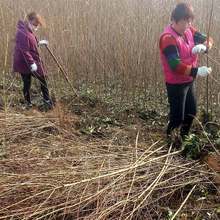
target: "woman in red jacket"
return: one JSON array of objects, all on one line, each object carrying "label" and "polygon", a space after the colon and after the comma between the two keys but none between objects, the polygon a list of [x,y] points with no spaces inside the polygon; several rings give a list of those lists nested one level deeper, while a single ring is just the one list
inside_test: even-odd
[{"label": "woman in red jacket", "polygon": [[31,81],[32,77],[34,77],[39,80],[43,97],[43,102],[50,107],[52,107],[52,103],[49,94],[46,78],[46,72],[44,68],[43,63],[40,57],[38,50],[38,46],[41,45],[47,44],[49,43],[45,40],[38,42],[37,38],[34,33],[38,28],[38,27],[43,25],[43,21],[40,15],[35,12],[33,12],[27,15],[27,19],[24,21],[19,21],[17,25],[16,42],[14,53],[14,57],[13,68],[14,72],[18,72],[21,76],[23,81],[23,94],[28,108],[32,107],[30,92],[31,85]]}]

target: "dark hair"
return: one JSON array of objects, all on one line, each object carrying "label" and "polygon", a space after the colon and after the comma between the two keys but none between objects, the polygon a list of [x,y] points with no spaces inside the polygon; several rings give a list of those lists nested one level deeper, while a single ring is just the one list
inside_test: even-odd
[{"label": "dark hair", "polygon": [[188,20],[192,19],[192,20],[194,19],[194,15],[193,8],[190,4],[186,3],[181,3],[177,4],[175,8],[172,12],[171,17],[171,21],[175,21],[176,23],[180,21],[181,20]]},{"label": "dark hair", "polygon": [[28,21],[32,21],[35,20],[40,24],[38,25],[45,26],[45,22],[43,18],[37,13],[36,12],[32,12],[28,14],[27,13],[27,17],[26,15]]}]

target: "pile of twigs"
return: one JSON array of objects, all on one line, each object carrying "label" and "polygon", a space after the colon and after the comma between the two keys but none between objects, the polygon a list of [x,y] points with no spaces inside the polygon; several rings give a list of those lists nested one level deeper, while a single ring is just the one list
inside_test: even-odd
[{"label": "pile of twigs", "polygon": [[214,184],[210,181],[215,174],[207,170],[206,166],[196,161],[188,161],[180,156],[180,152],[167,147],[161,140],[155,140],[155,143],[139,143],[137,134],[135,144],[117,145],[110,140],[86,141],[81,139],[74,134],[70,124],[74,122],[74,117],[69,125],[65,126],[60,122],[61,118],[57,115],[35,115],[29,116],[19,113],[9,113],[1,112],[0,117],[1,127],[2,147],[5,153],[0,160],[0,219],[60,219],[68,216],[73,219],[132,219],[136,218],[143,219],[162,218],[162,214],[166,208],[174,204],[176,211],[186,198],[179,195],[187,195],[190,189]]}]

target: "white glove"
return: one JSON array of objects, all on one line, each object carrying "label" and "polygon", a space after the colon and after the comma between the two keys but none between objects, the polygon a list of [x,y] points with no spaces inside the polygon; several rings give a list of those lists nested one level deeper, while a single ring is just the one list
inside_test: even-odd
[{"label": "white glove", "polygon": [[201,66],[203,67],[199,67],[198,70],[197,75],[202,77],[206,77],[207,76],[212,72],[212,68],[211,67]]},{"label": "white glove", "polygon": [[50,43],[46,40],[40,40],[38,43],[39,46],[44,45],[48,45]]},{"label": "white glove", "polygon": [[200,44],[196,45],[194,48],[193,46],[192,53],[195,54],[204,53],[207,49],[207,47],[206,46],[202,44]]},{"label": "white glove", "polygon": [[34,63],[30,66],[31,72],[36,72],[37,70],[37,65]]}]

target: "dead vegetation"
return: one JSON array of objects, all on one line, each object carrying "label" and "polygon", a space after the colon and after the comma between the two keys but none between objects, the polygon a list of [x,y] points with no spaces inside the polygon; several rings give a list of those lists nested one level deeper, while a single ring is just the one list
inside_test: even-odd
[{"label": "dead vegetation", "polygon": [[[44,1],[35,0],[29,1],[0,0],[0,26],[2,31],[0,49],[0,79],[0,219],[116,219],[175,219],[213,219],[219,219],[220,208],[219,193],[219,156],[211,152],[211,156],[206,154],[201,160],[193,160],[182,156],[182,150],[167,146],[164,137],[164,129],[167,119],[167,104],[158,53],[158,38],[163,28],[169,21],[169,15],[174,1],[110,0],[80,0],[72,1],[68,0]],[[80,100],[76,100],[59,71],[45,50],[40,50],[49,72],[49,84],[54,100],[58,100],[54,111],[44,112],[40,102],[38,87],[34,84],[32,88],[32,95],[35,106],[33,110],[25,111],[21,108],[21,82],[11,74],[11,57],[14,44],[13,38],[17,20],[23,17],[25,12],[33,9],[38,11],[46,17],[48,28],[39,33],[39,38],[47,38],[53,51],[68,72],[68,76],[80,95]],[[210,83],[211,89],[209,102],[214,117],[214,127],[205,121],[205,127],[201,127],[197,120],[192,131],[196,134],[189,142],[189,146],[202,150],[213,151],[213,145],[218,151],[220,146],[219,119],[219,48],[219,9],[218,4],[215,8],[211,34],[215,41],[215,48],[209,53],[214,71]],[[210,7],[208,0],[191,1],[197,14],[196,26],[205,33]],[[205,81],[200,80],[197,85],[200,108],[205,105]]]},{"label": "dead vegetation", "polygon": [[[209,201],[208,196],[216,194],[215,200],[219,203],[217,181],[218,176],[216,168],[210,170],[205,162],[184,159],[181,155],[181,150],[169,148],[165,142],[162,131],[151,129],[147,122],[139,117],[133,118],[130,124],[123,124],[123,116],[119,124],[109,124],[103,127],[101,122],[103,135],[99,136],[96,132],[84,133],[82,128],[86,125],[84,116],[74,114],[59,104],[53,111],[45,113],[34,110],[27,112],[0,112],[2,145],[0,165],[1,169],[0,182],[0,198],[1,202],[0,219],[156,219],[167,219],[172,209],[172,216],[181,204],[189,192],[194,186],[193,199],[199,199],[192,204],[192,198],[181,213],[190,216],[201,216],[210,212],[214,219],[217,219],[218,203],[212,203],[211,208],[199,203],[200,199]],[[96,116],[102,118],[104,109],[96,109]],[[82,113],[88,111],[89,105],[81,106]],[[88,124],[92,119],[92,113],[86,117]],[[196,209],[195,203],[202,206],[201,210]],[[213,168],[214,161],[212,160],[209,168]]]}]

